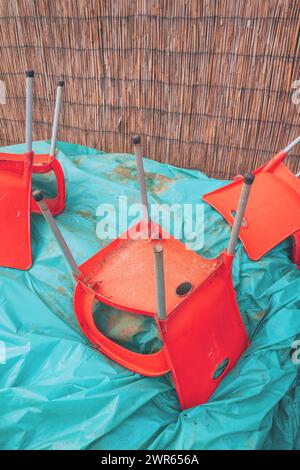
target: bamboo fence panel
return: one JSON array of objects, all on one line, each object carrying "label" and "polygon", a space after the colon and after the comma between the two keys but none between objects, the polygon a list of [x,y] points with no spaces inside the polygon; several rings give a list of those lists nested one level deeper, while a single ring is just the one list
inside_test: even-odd
[{"label": "bamboo fence panel", "polygon": [[[300,79],[300,0],[247,0],[64,0],[0,0],[0,78],[6,85],[6,104],[0,104],[0,145],[6,145],[24,141],[25,83],[23,76],[25,69],[36,70],[34,109],[34,139],[50,139],[56,82],[61,76],[66,81],[59,139],[98,148],[110,152],[132,152],[130,138],[133,133],[140,133],[143,139],[145,154],[158,160],[180,166],[199,169],[216,178],[227,178],[259,166],[300,133],[300,104],[293,103],[292,97],[297,95],[292,83]],[[293,171],[300,171],[300,151],[298,147],[288,159],[288,164]]]}]

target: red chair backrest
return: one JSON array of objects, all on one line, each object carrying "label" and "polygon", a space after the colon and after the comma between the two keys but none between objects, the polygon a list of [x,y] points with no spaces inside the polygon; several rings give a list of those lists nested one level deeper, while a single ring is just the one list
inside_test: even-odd
[{"label": "red chair backrest", "polygon": [[0,266],[15,268],[23,270],[29,269],[32,263],[30,233],[30,208],[33,152],[22,155],[12,155],[11,158],[6,154],[0,154],[0,260]]}]

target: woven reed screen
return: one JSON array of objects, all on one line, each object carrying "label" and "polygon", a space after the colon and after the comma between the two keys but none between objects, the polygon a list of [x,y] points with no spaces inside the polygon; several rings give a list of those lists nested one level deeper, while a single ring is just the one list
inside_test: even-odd
[{"label": "woven reed screen", "polygon": [[[297,97],[297,92],[292,88],[294,80],[300,80],[299,52],[300,48],[300,1],[282,0],[79,0],[0,0],[0,45],[1,51],[0,78],[6,85],[7,103],[0,106],[0,145],[24,141],[24,69],[31,68],[36,70],[34,113],[34,139],[48,139],[50,135],[56,83],[60,76],[65,79],[64,103],[59,139],[116,152],[131,151],[130,135],[139,132],[144,140],[145,154],[162,161],[186,167],[201,169],[211,176],[226,178],[261,164],[300,133],[300,104],[293,103],[292,96]],[[287,161],[292,170],[300,170],[299,147]]]}]

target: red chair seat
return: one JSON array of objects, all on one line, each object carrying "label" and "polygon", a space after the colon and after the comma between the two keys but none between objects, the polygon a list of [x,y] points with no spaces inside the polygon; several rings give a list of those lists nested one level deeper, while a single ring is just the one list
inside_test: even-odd
[{"label": "red chair seat", "polygon": [[[285,239],[300,230],[300,180],[283,163],[286,153],[280,152],[268,162],[254,172],[255,179],[245,214],[245,225],[241,227],[239,236],[250,259],[258,260],[273,248]],[[203,200],[219,211],[229,224],[233,226],[234,218],[234,211],[236,210],[242,185],[242,179],[238,179],[227,185],[203,196]]]}]

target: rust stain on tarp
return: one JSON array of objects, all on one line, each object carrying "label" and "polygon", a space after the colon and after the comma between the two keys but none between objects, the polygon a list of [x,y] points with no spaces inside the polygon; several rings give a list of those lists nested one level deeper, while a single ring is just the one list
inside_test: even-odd
[{"label": "rust stain on tarp", "polygon": [[[156,352],[160,350],[162,345],[154,320],[148,317],[140,316],[127,312],[96,302],[94,305],[94,310],[93,315],[96,327],[106,336],[126,348],[133,351],[144,354],[148,354]],[[148,338],[144,344],[140,342],[140,335],[146,333]]]},{"label": "rust stain on tarp", "polygon": [[66,295],[66,292],[64,287],[63,286],[59,286],[57,289],[58,292],[63,295]]},{"label": "rust stain on tarp", "polygon": [[255,313],[254,318],[255,320],[259,321],[265,316],[266,312],[265,310],[260,310],[262,311],[257,311],[259,312]]},{"label": "rust stain on tarp", "polygon": [[95,219],[96,216],[91,211],[85,210],[81,210],[77,211],[77,214],[82,217],[84,218],[91,219]]},{"label": "rust stain on tarp", "polygon": [[[147,190],[151,190],[155,193],[166,191],[173,182],[177,179],[181,178],[181,175],[178,175],[174,178],[170,178],[164,175],[151,172],[145,172],[146,186]],[[110,179],[114,181],[118,181],[122,183],[122,184],[126,184],[130,181],[137,181],[137,171],[135,162],[125,162],[120,164],[114,169],[112,174],[110,175]]]},{"label": "rust stain on tarp", "polygon": [[130,341],[135,334],[145,331],[145,327],[143,324],[143,320],[141,321],[137,318],[133,318],[132,314],[129,314],[125,312],[122,312],[122,315],[110,315],[107,319],[107,326],[106,324],[107,329],[114,332],[116,339],[120,339],[124,341]]}]

